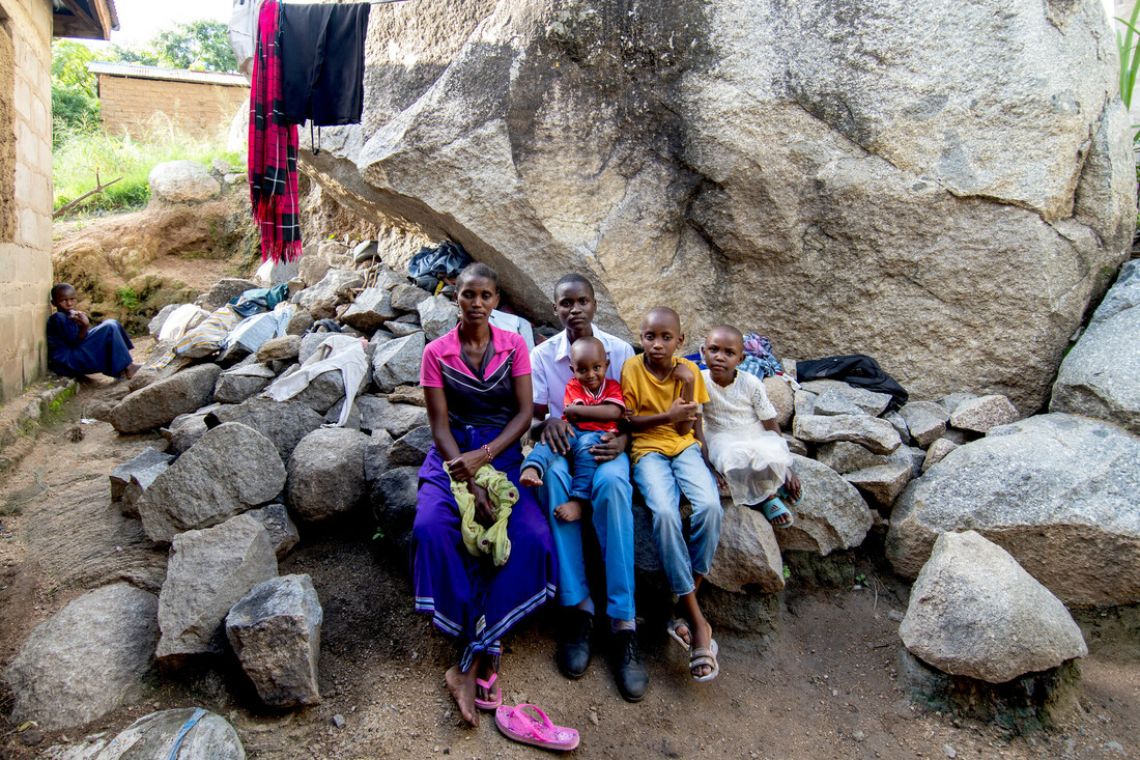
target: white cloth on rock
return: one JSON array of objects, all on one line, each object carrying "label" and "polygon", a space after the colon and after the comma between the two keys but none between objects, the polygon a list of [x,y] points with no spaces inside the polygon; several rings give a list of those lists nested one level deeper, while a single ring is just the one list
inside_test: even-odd
[{"label": "white cloth on rock", "polygon": [[784,482],[792,463],[792,457],[786,442],[779,433],[765,429],[762,422],[776,417],[777,413],[767,396],[763,383],[757,376],[738,371],[733,382],[727,388],[716,384],[708,370],[702,370],[710,401],[703,405],[704,430],[711,463],[726,478],[734,503],[741,505],[755,505],[771,497]]},{"label": "white cloth on rock", "polygon": [[262,394],[279,402],[288,400],[299,394],[319,376],[330,371],[341,371],[346,395],[337,422],[325,427],[344,427],[351,412],[356,394],[369,368],[369,363],[364,351],[364,344],[360,338],[346,335],[332,334],[320,343],[315,352],[302,363],[296,371],[279,377]]}]

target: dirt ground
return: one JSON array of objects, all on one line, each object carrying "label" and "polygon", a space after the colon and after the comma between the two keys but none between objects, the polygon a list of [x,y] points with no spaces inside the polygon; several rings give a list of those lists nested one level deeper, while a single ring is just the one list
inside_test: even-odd
[{"label": "dirt ground", "polygon": [[[1122,638],[1109,615],[1089,637],[1092,651],[1081,665],[1080,705],[1050,730],[1018,735],[995,726],[925,711],[910,704],[898,679],[897,620],[906,606],[906,586],[868,562],[868,589],[803,589],[793,577],[780,605],[775,634],[766,638],[719,634],[722,674],[709,685],[690,681],[680,649],[652,625],[642,635],[652,685],[644,702],[630,705],[620,699],[604,661],[598,657],[583,680],[571,683],[560,676],[552,662],[555,618],[545,613],[522,625],[509,643],[502,674],[507,702],[531,701],[544,706],[556,721],[579,729],[583,739],[575,756],[591,758],[844,758],[1140,758],[1140,642]],[[44,734],[33,727],[20,732],[5,719],[12,696],[0,687],[0,758],[39,758],[51,745],[81,741],[89,734],[118,731],[151,710],[200,704],[228,718],[238,730],[250,758],[425,758],[443,755],[467,759],[546,757],[545,753],[506,741],[486,718],[478,729],[463,728],[441,682],[453,654],[448,642],[414,614],[402,559],[379,551],[367,526],[359,523],[321,532],[303,530],[303,543],[281,563],[281,573],[310,573],[324,608],[320,682],[324,703],[292,713],[258,710],[252,691],[229,658],[207,660],[151,678],[147,699],[80,729]],[[121,385],[86,385],[58,419],[44,429],[31,453],[0,482],[0,668],[9,662],[32,628],[79,594],[122,576],[156,592],[164,574],[165,553],[150,546],[134,521],[121,516],[109,500],[106,476],[113,467],[149,445],[162,445],[158,436],[119,437],[105,422],[79,423],[99,399],[125,391]]]}]

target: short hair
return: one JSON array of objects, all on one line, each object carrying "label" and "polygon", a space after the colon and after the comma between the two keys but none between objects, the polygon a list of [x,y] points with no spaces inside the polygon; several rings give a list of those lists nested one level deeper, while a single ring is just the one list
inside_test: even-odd
[{"label": "short hair", "polygon": [[465,280],[477,278],[487,279],[493,282],[497,292],[500,288],[498,275],[491,267],[484,263],[480,262],[473,262],[462,269],[457,278],[456,283],[461,282]]},{"label": "short hair", "polygon": [[596,337],[591,336],[577,339],[571,346],[571,354],[573,355],[574,350],[580,347],[582,351],[587,347],[593,347],[601,350],[602,354],[606,356],[606,351],[604,343]]},{"label": "short hair", "polygon": [[586,286],[590,293],[591,297],[595,297],[595,293],[593,285],[588,278],[579,273],[568,273],[560,278],[555,284],[553,289],[554,297],[557,298],[557,293],[559,289],[565,285],[576,284],[580,284]]},{"label": "short hair", "polygon": [[743,345],[744,341],[743,333],[737,328],[726,324],[719,324],[709,329],[708,334],[710,337],[713,332],[722,331],[731,335]]},{"label": "short hair", "polygon": [[650,319],[651,315],[657,314],[666,316],[672,318],[676,322],[678,330],[680,331],[682,327],[680,316],[675,310],[669,307],[660,306],[658,307],[653,307],[648,311],[643,319],[643,324]]},{"label": "short hair", "polygon": [[69,289],[74,291],[76,289],[70,284],[65,282],[61,282],[54,285],[51,289],[50,297],[52,302],[56,301],[57,296]]}]

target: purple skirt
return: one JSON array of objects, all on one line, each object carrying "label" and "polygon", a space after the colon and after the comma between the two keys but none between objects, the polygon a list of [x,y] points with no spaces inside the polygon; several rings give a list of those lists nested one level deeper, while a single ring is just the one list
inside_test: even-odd
[{"label": "purple skirt", "polygon": [[[450,480],[437,449],[432,446],[420,471],[417,508],[412,535],[413,579],[416,611],[432,615],[433,623],[442,631],[458,639],[464,647],[459,667],[467,672],[477,654],[486,653],[497,657],[501,652],[500,639],[518,622],[554,596],[556,591],[557,567],[548,518],[528,489],[519,489],[520,497],[509,518],[507,530],[512,549],[506,565],[496,568],[488,557],[472,557],[463,545],[458,508],[451,491]],[[498,428],[452,426],[452,432],[462,452],[470,451],[488,443],[501,432]],[[492,464],[517,485],[522,454],[517,442],[497,457]]]}]

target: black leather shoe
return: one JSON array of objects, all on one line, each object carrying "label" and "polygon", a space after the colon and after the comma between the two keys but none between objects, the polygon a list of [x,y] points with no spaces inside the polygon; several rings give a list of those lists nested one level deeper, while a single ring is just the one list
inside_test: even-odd
[{"label": "black leather shoe", "polygon": [[556,646],[556,663],[561,673],[571,679],[577,679],[583,676],[588,668],[591,657],[591,636],[593,628],[593,615],[576,608],[566,610],[562,631]]},{"label": "black leather shoe", "polygon": [[649,678],[643,663],[635,630],[622,630],[613,633],[609,652],[610,664],[619,692],[626,701],[635,703],[641,701],[647,690]]}]

